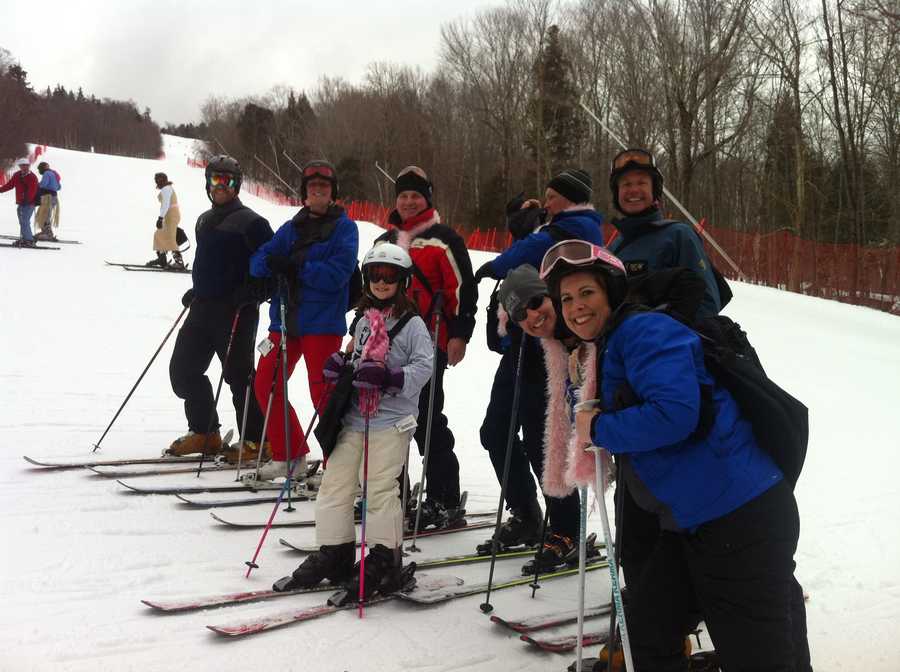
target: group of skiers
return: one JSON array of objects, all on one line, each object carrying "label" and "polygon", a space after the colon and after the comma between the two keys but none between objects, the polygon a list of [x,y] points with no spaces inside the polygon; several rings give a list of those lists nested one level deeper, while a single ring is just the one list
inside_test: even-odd
[{"label": "group of skiers", "polygon": [[[31,160],[25,156],[16,161],[17,170],[0,188],[0,193],[14,189],[17,208],[17,216],[20,228],[20,237],[12,244],[17,247],[35,247],[35,241],[56,241],[56,236],[52,230],[59,227],[60,211],[58,193],[61,189],[61,176],[57,171],[51,168],[48,162],[42,161],[38,163],[37,169],[41,176],[40,182],[31,170]],[[32,233],[31,217],[34,213],[36,231]]]},{"label": "group of skiers", "polygon": [[[171,455],[226,453],[228,460],[267,458],[255,477],[270,479],[304,473],[308,438],[286,396],[286,382],[300,358],[305,357],[310,396],[324,432],[317,434],[327,461],[316,504],[317,553],[311,555],[278,589],[345,581],[362,598],[401,587],[401,543],[407,517],[418,515],[421,527],[465,526],[454,437],[443,412],[445,368],[461,363],[474,329],[479,280],[497,280],[488,311],[488,344],[501,355],[480,435],[499,479],[510,451],[504,494],[510,515],[488,546],[540,545],[534,561],[538,569],[576,562],[581,503],[577,488],[595,483],[594,456],[584,449],[599,445],[615,456],[617,547],[628,587],[625,611],[637,670],[687,670],[685,638],[704,619],[726,670],[810,670],[802,590],[792,575],[800,522],[791,486],[771,456],[761,448],[735,400],[707,371],[693,320],[719,313],[727,290],[690,225],[662,218],[662,175],[649,152],[627,149],[613,160],[609,182],[614,204],[624,217],[614,222],[619,234],[609,249],[602,247],[602,216],[593,209],[591,175],[573,167],[549,180],[542,203],[520,195],[506,206],[512,246],[474,273],[462,238],[440,222],[427,173],[414,165],[399,172],[389,226],[357,268],[358,231],[339,204],[338,174],[327,161],[311,161],[301,170],[302,209],[274,233],[267,221],[240,202],[241,168],[231,156],[214,156],[206,167],[206,192],[213,206],[197,220],[193,286],[181,300],[189,313],[176,341],[169,371],[174,392],[184,401],[189,431],[170,446]],[[243,441],[223,447],[211,383],[205,372],[215,352],[222,363]],[[404,483],[411,439],[425,458],[426,500],[410,514]],[[355,566],[354,502],[362,487],[370,548]],[[254,372],[253,345],[262,301],[271,300],[269,333]],[[666,285],[666,310],[634,309],[650,301],[657,281]],[[349,345],[341,351],[348,310],[356,308]],[[161,231],[176,200],[162,195]],[[542,485],[549,524],[542,512],[532,472]]]}]

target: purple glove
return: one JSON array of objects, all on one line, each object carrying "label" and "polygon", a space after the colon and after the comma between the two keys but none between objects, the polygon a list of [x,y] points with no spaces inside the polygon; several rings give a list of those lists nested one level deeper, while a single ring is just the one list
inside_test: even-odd
[{"label": "purple glove", "polygon": [[402,392],[404,381],[404,372],[402,368],[387,368],[385,380],[383,388],[387,394],[396,395]]},{"label": "purple glove", "polygon": [[361,362],[357,368],[353,382],[353,386],[359,389],[373,390],[382,389],[387,375],[387,369],[383,363],[370,360],[366,360]]},{"label": "purple glove", "polygon": [[344,354],[340,352],[334,352],[325,362],[323,370],[323,377],[329,381],[335,381],[340,375],[342,370],[346,364],[346,360]]}]

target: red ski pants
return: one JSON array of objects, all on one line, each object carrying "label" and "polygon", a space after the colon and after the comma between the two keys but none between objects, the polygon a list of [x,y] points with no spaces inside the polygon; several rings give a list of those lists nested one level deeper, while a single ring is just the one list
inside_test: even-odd
[{"label": "red ski pants", "polygon": [[[277,332],[269,332],[269,340],[276,346],[267,354],[259,359],[255,381],[255,394],[261,411],[265,413],[276,367],[278,372],[266,434],[270,442],[273,459],[277,461],[285,461],[287,457],[284,432],[284,416],[283,373],[279,365],[281,334]],[[299,359],[304,356],[308,373],[310,397],[315,407],[323,411],[325,388],[322,372],[325,361],[333,353],[340,349],[342,337],[338,335],[308,335],[299,337],[287,336],[287,374],[289,379]],[[289,404],[288,409],[292,459],[310,451],[294,408]]]}]

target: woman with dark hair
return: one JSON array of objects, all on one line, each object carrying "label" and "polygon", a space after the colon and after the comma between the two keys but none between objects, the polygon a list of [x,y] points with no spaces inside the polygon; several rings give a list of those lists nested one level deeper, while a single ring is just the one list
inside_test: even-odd
[{"label": "woman with dark hair", "polygon": [[[792,489],[770,455],[760,447],[733,397],[705,369],[702,343],[697,333],[663,312],[621,309],[627,291],[623,262],[604,249],[583,241],[565,241],[549,249],[540,268],[567,326],[583,343],[569,360],[568,381],[580,389],[573,395],[581,401],[596,400],[597,407],[575,413],[574,440],[546,447],[545,490],[564,490],[594,482],[594,459],[585,448],[598,445],[616,457],[619,489],[626,488],[640,507],[657,515],[662,531],[638,583],[629,587],[625,609],[634,660],[638,670],[688,670],[683,644],[697,612],[701,614],[726,670],[795,670],[795,646],[792,618],[793,559],[799,534],[799,516]],[[551,390],[550,411],[565,400],[565,383]],[[713,415],[708,431],[697,432],[703,403]]]},{"label": "woman with dark hair", "polygon": [[[160,211],[156,221],[156,230],[154,234],[153,245],[157,258],[148,262],[146,266],[158,266],[162,268],[172,268],[178,270],[185,270],[185,265],[179,249],[178,240],[178,225],[180,221],[180,211],[177,196],[174,191],[172,184],[165,173],[159,172],[154,175],[154,180],[159,193]],[[166,257],[168,252],[172,253],[173,260],[170,265]]]}]

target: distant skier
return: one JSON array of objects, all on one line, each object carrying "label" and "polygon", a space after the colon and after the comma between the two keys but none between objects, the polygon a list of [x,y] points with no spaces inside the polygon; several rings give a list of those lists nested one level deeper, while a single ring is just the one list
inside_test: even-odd
[{"label": "distant skier", "polygon": [[[146,266],[156,266],[181,270],[185,269],[185,265],[179,249],[178,236],[178,225],[180,221],[180,211],[177,197],[170,181],[165,173],[159,172],[154,175],[155,184],[159,190],[158,199],[160,203],[160,211],[157,219],[153,242],[153,248],[156,252],[157,258],[148,262]],[[167,252],[172,252],[173,261],[170,265],[167,258]]]},{"label": "distant skier", "polygon": [[[433,333],[438,312],[441,318],[434,378],[428,383],[435,386],[432,414],[432,429],[426,477],[427,500],[423,502],[420,523],[421,529],[466,524],[460,507],[459,462],[454,452],[455,440],[443,411],[444,401],[443,379],[447,366],[455,366],[461,362],[474,329],[477,306],[477,289],[472,272],[471,261],[463,239],[451,228],[440,223],[440,217],[432,202],[433,187],[424,170],[416,166],[410,166],[400,171],[395,182],[396,206],[387,219],[392,228],[378,239],[396,243],[408,251],[419,272],[413,276],[410,293]],[[419,453],[423,455],[426,448],[427,418],[429,410],[430,387],[426,386],[420,398],[420,421],[415,437]],[[438,311],[435,307],[439,296],[443,303]]]},{"label": "distant skier", "polygon": [[[274,374],[278,372],[267,431],[272,450],[272,461],[259,468],[258,478],[268,480],[286,475],[288,452],[284,433],[284,400],[279,346],[281,342],[281,301],[286,300],[287,374],[289,379],[301,356],[305,359],[310,397],[317,409],[324,403],[325,387],[321,371],[329,355],[339,349],[347,328],[346,318],[351,280],[357,267],[358,241],[357,225],[335,201],[338,197],[338,178],[333,166],[326,161],[316,160],[306,164],[302,171],[300,192],[304,206],[292,219],[280,227],[274,237],[256,251],[251,260],[250,271],[255,278],[278,278],[285,281],[287,297],[280,292],[271,302],[268,343],[273,347],[259,359],[255,392],[260,408],[266,408]],[[302,474],[309,449],[294,409],[289,406],[290,457],[302,459],[295,471]]]},{"label": "distant skier", "polygon": [[[400,546],[404,532],[399,488],[419,408],[419,395],[432,373],[433,347],[430,335],[412,300],[406,294],[413,264],[407,252],[395,244],[381,243],[370,249],[363,262],[364,294],[359,306],[361,317],[356,323],[353,352],[348,361],[337,351],[325,362],[325,377],[336,381],[348,364],[353,367],[355,393],[343,418],[343,427],[328,461],[316,502],[316,542],[321,548],[305,560],[291,575],[274,586],[279,591],[315,585],[326,579],[334,583],[348,582],[349,596],[354,599],[359,595],[359,562],[354,568],[355,548],[354,503],[364,471],[368,472],[366,515],[366,539],[370,549],[365,561],[364,582],[365,598],[376,592],[389,593],[402,588]],[[363,451],[368,443],[368,468],[363,470]]]},{"label": "distant skier", "polygon": [[39,184],[38,194],[39,204],[35,219],[35,240],[55,241],[56,239],[53,229],[59,227],[60,211],[58,193],[61,189],[61,178],[58,172],[50,167],[47,161],[41,161],[37,168],[42,177]]},{"label": "distant skier", "polygon": [[[258,305],[265,295],[249,275],[250,256],[273,235],[267,220],[242,204],[238,197],[242,180],[242,171],[238,162],[230,156],[218,155],[209,160],[206,170],[206,191],[213,207],[198,217],[195,234],[197,243],[192,274],[193,285],[182,298],[182,304],[191,308],[178,334],[169,367],[170,379],[174,393],[183,400],[189,431],[170,445],[168,454],[181,455],[197,453],[218,454],[222,449],[218,418],[211,384],[206,372],[214,353],[224,365],[224,378],[231,390],[238,428],[241,427],[248,381],[253,378],[253,350],[258,320]],[[247,401],[248,410],[243,458],[256,458],[259,448],[258,440],[262,433],[263,418],[252,392]],[[238,454],[236,449],[225,454],[231,459]],[[225,360],[230,338],[232,349]],[[236,314],[240,315],[237,324],[233,327]]]},{"label": "distant skier", "polygon": [[0,193],[15,189],[15,199],[17,206],[17,213],[20,229],[20,238],[12,243],[14,247],[34,247],[35,243],[31,228],[31,217],[35,208],[35,201],[38,189],[38,179],[30,170],[30,160],[24,157],[16,160],[16,165],[19,169],[4,185],[0,186]]}]

